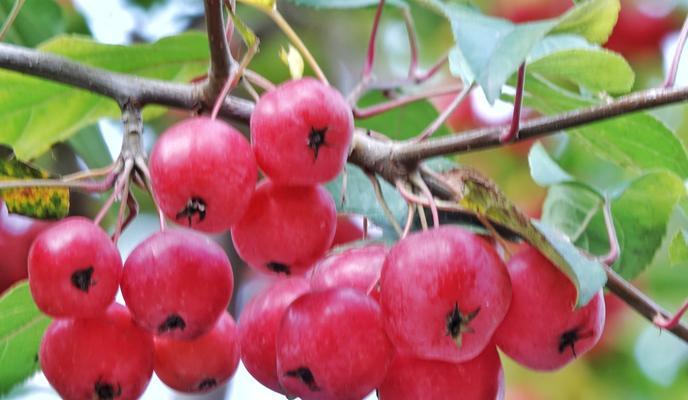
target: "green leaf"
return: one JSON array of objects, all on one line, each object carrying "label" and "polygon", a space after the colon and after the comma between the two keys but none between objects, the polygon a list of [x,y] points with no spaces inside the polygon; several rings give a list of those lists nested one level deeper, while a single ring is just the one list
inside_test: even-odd
[{"label": "green leaf", "polygon": [[100,130],[97,124],[93,124],[82,129],[69,139],[68,143],[89,168],[101,168],[109,165],[113,162],[111,154]]},{"label": "green leaf", "polygon": [[[29,47],[33,47],[46,40],[65,31],[65,18],[62,8],[53,0],[26,0],[16,19],[5,37],[5,41],[11,43]],[[0,25],[5,21],[13,6],[16,0],[0,0]]]},{"label": "green leaf", "polygon": [[[361,8],[375,6],[379,5],[379,0],[289,0],[299,6],[304,6],[316,8],[338,8],[342,9]],[[387,0],[384,5],[407,6],[404,0]]]},{"label": "green leaf", "polygon": [[663,242],[656,254],[652,264],[654,266],[688,267],[688,197],[683,197],[675,206],[668,222],[667,229]]},{"label": "green leaf", "polygon": [[566,182],[570,182],[574,180],[572,176],[560,167],[550,156],[547,152],[542,143],[538,141],[531,148],[528,155],[528,161],[532,178],[539,186],[548,186]]},{"label": "green leaf", "polygon": [[239,33],[247,47],[251,47],[255,44],[258,39],[256,35],[253,30],[249,28],[239,16],[235,12],[234,14],[230,13],[232,19],[235,27]]},{"label": "green leaf", "polygon": [[[383,132],[392,139],[401,140],[411,138],[420,134],[439,114],[437,110],[431,103],[426,100],[421,100],[366,119],[357,119],[355,122],[357,127],[366,128],[379,132]],[[389,100],[378,91],[367,93],[359,102],[358,107],[363,108],[387,101]],[[443,125],[433,136],[437,137],[449,134],[447,127]]]},{"label": "green leaf", "polygon": [[567,236],[571,241],[576,242],[586,230],[593,217],[602,209],[603,201],[599,195],[580,185],[572,183],[552,186],[549,190],[543,205],[542,218],[542,222],[559,230]]},{"label": "green leaf", "polygon": [[519,24],[514,24],[506,20],[482,15],[471,8],[454,5],[437,5],[451,22],[456,47],[450,54],[450,65],[453,74],[459,73],[466,82],[476,81],[482,88],[489,102],[493,103],[500,95],[502,87],[516,71],[536,45],[550,33],[579,35],[590,41],[598,43],[604,42],[614,26],[620,5],[618,0],[593,0],[576,6],[559,18]]},{"label": "green leaf", "polygon": [[33,373],[39,369],[38,358],[38,352],[42,336],[50,323],[50,319],[38,310],[31,296],[27,281],[17,285],[5,293],[0,299],[0,395],[7,393],[14,386],[28,379]]},{"label": "green leaf", "polygon": [[[119,109],[114,101],[82,90],[9,71],[0,71],[0,85],[4,90],[0,91],[0,118],[3,122],[3,128],[0,132],[0,142],[11,146],[19,158],[24,160],[34,158],[43,153],[54,143],[68,139],[80,129],[92,124],[102,117],[119,118]],[[40,50],[57,54],[83,63],[117,72],[173,81],[187,81],[206,72],[208,60],[207,36],[197,33],[190,33],[166,38],[152,44],[140,44],[132,46],[106,45],[82,37],[72,36],[59,37],[40,46]],[[144,112],[144,118],[151,118],[162,113],[165,108],[148,106]]]},{"label": "green leaf", "polygon": [[[67,215],[69,210],[69,190],[64,188],[35,187],[30,188],[4,189],[0,190],[0,196],[7,206],[10,213],[15,213],[42,219],[58,219]],[[51,177],[47,172],[17,160],[13,153],[4,148],[0,148],[0,181],[4,180],[43,179]]]},{"label": "green leaf", "polygon": [[600,49],[571,49],[553,53],[538,59],[528,65],[528,72],[538,74],[547,77],[558,77],[578,85],[592,92],[606,92],[615,94],[628,92],[632,89],[635,77],[633,70],[623,57],[611,51]]},{"label": "green leaf", "polygon": [[[661,122],[648,113],[638,112],[611,119],[593,123],[567,131],[586,145],[587,149],[598,156],[615,164],[637,176],[654,169],[665,169],[673,172],[682,177],[688,177],[688,156],[685,148],[677,136]],[[535,76],[529,75],[525,88],[527,92],[524,100],[527,105],[545,114],[552,114],[593,105],[597,102],[557,87]]]},{"label": "green leaf", "polygon": [[688,364],[688,344],[670,333],[658,331],[658,327],[648,326],[643,331],[636,342],[634,352],[635,358],[640,368],[645,375],[656,383],[665,386],[671,385],[679,375],[682,367]]},{"label": "green leaf", "polygon": [[472,171],[463,169],[454,173],[453,178],[457,187],[461,188],[462,199],[458,203],[464,208],[487,218],[492,222],[507,227],[520,235],[563,271],[571,280],[577,288],[577,306],[582,306],[588,303],[606,282],[606,275],[600,263],[586,256],[559,232],[539,222],[529,220],[498,188],[487,179]]},{"label": "green leaf", "polygon": [[[383,228],[387,237],[397,237],[375,195],[371,182],[361,169],[348,163],[346,169],[347,178],[346,187],[346,195],[344,203],[341,202],[342,196],[342,174],[335,180],[325,185],[335,201],[338,213],[348,213],[361,215],[367,217],[375,224]],[[382,179],[378,179],[381,185],[384,198],[399,225],[403,226],[407,213],[407,204],[395,188]]]}]

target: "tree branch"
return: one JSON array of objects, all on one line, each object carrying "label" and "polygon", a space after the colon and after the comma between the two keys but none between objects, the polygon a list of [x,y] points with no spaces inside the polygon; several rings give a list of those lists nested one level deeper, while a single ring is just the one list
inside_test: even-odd
[{"label": "tree branch", "polygon": [[[56,55],[7,44],[0,44],[0,67],[29,75],[35,76],[77,87],[112,98],[121,106],[130,101],[139,105],[156,104],[191,110],[201,107],[205,109],[212,107],[212,98],[209,103],[204,96],[203,84],[183,84],[122,74],[87,66]],[[234,97],[227,97],[219,114],[228,118],[247,122],[253,109],[253,102]]]},{"label": "tree branch", "polygon": [[[558,132],[559,130],[577,127],[582,125],[615,117],[634,112],[688,100],[688,87],[680,88],[659,88],[636,92],[619,98],[611,102],[555,115],[533,119],[522,124],[516,141]],[[499,135],[509,127],[495,127],[467,131],[452,135],[425,141],[421,143],[414,143],[406,142],[399,145],[394,152],[394,158],[396,162],[416,162],[420,160],[442,155],[498,146],[500,145]]]},{"label": "tree branch", "polygon": [[205,98],[211,102],[221,93],[222,89],[230,75],[231,69],[236,67],[236,62],[231,56],[227,40],[223,18],[222,0],[204,0],[206,23],[206,27],[208,36],[211,61],[207,80],[205,88]]}]

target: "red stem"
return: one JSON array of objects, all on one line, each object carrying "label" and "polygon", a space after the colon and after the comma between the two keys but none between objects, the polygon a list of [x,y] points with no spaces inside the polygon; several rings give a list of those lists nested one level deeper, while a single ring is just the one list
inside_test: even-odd
[{"label": "red stem", "polygon": [[522,101],[525,79],[525,62],[518,68],[518,79],[514,101],[514,105],[511,124],[509,130],[500,136],[499,140],[503,143],[507,143],[517,138],[519,130],[521,113]]},{"label": "red stem", "polygon": [[681,30],[679,36],[669,72],[665,81],[662,86],[665,88],[670,88],[674,86],[682,53],[688,36],[688,15],[684,21],[684,22]]},{"label": "red stem", "polygon": [[382,11],[384,7],[385,0],[380,0],[375,15],[370,38],[368,48],[366,61],[364,65],[363,72],[364,82],[371,74],[375,56],[375,48],[377,33],[381,16]]}]

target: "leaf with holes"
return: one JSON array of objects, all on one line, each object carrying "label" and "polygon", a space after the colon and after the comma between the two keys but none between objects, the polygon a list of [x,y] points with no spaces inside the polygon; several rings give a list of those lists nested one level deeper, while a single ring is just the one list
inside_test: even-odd
[{"label": "leaf with holes", "polygon": [[[58,219],[66,216],[69,210],[69,190],[64,188],[36,187],[28,188],[6,189],[0,189],[0,196],[7,206],[10,213],[15,213],[41,219]],[[13,153],[0,145],[0,181],[5,180],[43,179],[51,177],[47,172],[17,160]]]},{"label": "leaf with holes", "polygon": [[[52,144],[68,139],[80,129],[92,124],[102,117],[119,118],[120,112],[116,103],[112,100],[83,90],[9,71],[0,71],[0,120],[3,124],[0,134],[0,142],[12,146],[18,158],[23,160],[32,159],[44,153]],[[130,46],[109,45],[98,43],[84,37],[72,36],[61,36],[41,45],[39,50],[56,54],[92,66],[118,72],[171,81],[187,81],[206,72],[209,55],[206,36],[199,33],[189,33],[165,38],[155,43]],[[144,118],[149,119],[165,111],[163,107],[145,107]]]},{"label": "leaf with holes", "polygon": [[10,289],[0,297],[0,396],[6,393],[14,386],[23,382],[39,369],[38,354],[41,339],[50,322],[49,318],[41,313],[36,306],[31,296],[27,281],[23,282]]}]

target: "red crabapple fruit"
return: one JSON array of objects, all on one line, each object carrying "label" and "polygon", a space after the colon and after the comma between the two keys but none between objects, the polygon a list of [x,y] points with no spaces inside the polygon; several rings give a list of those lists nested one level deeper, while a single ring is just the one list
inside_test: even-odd
[{"label": "red crabapple fruit", "polygon": [[327,252],[333,238],[336,222],[336,208],[331,195],[323,188],[319,186],[292,187],[282,186],[266,180],[258,185],[250,205],[244,216],[232,229],[232,238],[236,249],[241,258],[257,270],[270,273],[302,274]]},{"label": "red crabapple fruit", "polygon": [[495,334],[495,344],[511,358],[527,367],[538,370],[554,370],[560,368],[592,348],[599,340],[603,331],[605,316],[605,307],[602,291],[596,294],[588,304],[581,308],[575,310],[576,296],[576,289],[569,279],[555,266],[535,249],[530,247],[513,256],[507,264],[512,283],[513,295],[510,308],[504,320]]},{"label": "red crabapple fruit", "polygon": [[38,235],[52,224],[52,222],[44,221],[20,215],[10,214],[9,213],[4,203],[0,199],[0,254],[3,254],[0,258],[0,294],[17,281],[28,278],[28,271],[27,262],[29,250],[34,240]]},{"label": "red crabapple fruit", "polygon": [[141,397],[152,375],[154,362],[153,351],[153,341],[151,335],[138,327],[132,319],[126,308],[117,304],[112,304],[106,312],[94,318],[74,319],[55,319],[44,334],[40,349],[39,358],[42,370],[50,384],[64,399],[131,400]]},{"label": "red crabapple fruit", "polygon": [[298,396],[305,400],[316,399],[361,399],[380,385],[385,376],[393,352],[392,347],[384,331],[384,325],[379,305],[372,299],[359,291],[348,288],[335,288],[306,294],[295,300],[286,310],[277,338],[277,367],[279,379],[287,394]]},{"label": "red crabapple fruit", "polygon": [[419,399],[450,400],[460,399],[473,400],[492,400],[499,399],[504,390],[504,383],[503,372],[498,354],[494,345],[488,345],[482,353],[471,360],[461,363],[452,363],[434,360],[427,360],[396,354],[389,367],[387,375],[378,390],[379,400],[415,400]]},{"label": "red crabapple fruit", "polygon": [[381,273],[380,290],[381,304],[388,333],[398,352],[420,358],[440,360],[450,362],[461,362],[469,360],[480,354],[490,341],[494,332],[506,314],[511,298],[511,287],[508,273],[500,257],[489,243],[478,235],[456,227],[444,226],[423,232],[413,234],[401,240],[390,250]]},{"label": "red crabapple fruit", "polygon": [[210,331],[194,340],[178,340],[162,337],[155,337],[155,357],[154,370],[157,376],[168,386],[178,391],[186,393],[197,393],[210,391],[228,380],[237,369],[239,360],[239,343],[236,323],[228,313],[224,312]]},{"label": "red crabapple fruit", "polygon": [[252,298],[244,308],[240,316],[238,325],[242,362],[250,374],[263,385],[277,392],[284,392],[278,380],[276,361],[276,340],[281,320],[288,306],[298,297],[310,291],[309,281],[301,277],[294,277],[278,281],[271,287]]},{"label": "red crabapple fruit", "polygon": [[224,122],[204,117],[195,117],[180,122],[167,129],[156,142],[151,154],[149,163],[155,199],[167,217],[179,223],[206,232],[218,232],[227,230],[240,219],[248,205],[257,179],[257,166],[248,141],[235,129]]},{"label": "red crabapple fruit", "polygon": [[281,184],[296,185],[309,185],[326,182],[336,177],[344,167],[348,154],[353,132],[353,115],[350,107],[338,91],[312,78],[305,78],[287,82],[264,94],[257,103],[250,120],[251,140],[258,164],[265,174],[274,181]]},{"label": "red crabapple fruit", "polygon": [[88,219],[80,217],[70,217],[59,222],[43,232],[35,239],[29,252],[28,261],[29,282],[32,295],[38,307],[45,313],[53,317],[92,317],[104,312],[114,300],[119,284],[122,271],[122,263],[119,252],[110,238],[101,228]]},{"label": "red crabapple fruit", "polygon": [[209,331],[227,307],[233,291],[233,275],[230,262],[222,248],[207,237],[191,231],[176,231],[169,230],[156,233],[138,245],[129,256],[125,262],[121,285],[122,295],[134,318],[143,327],[156,335],[183,340],[193,339]]},{"label": "red crabapple fruit", "polygon": [[334,253],[319,261],[314,268],[311,277],[311,285],[314,290],[324,289],[334,287],[349,287],[357,289],[365,293],[371,292],[380,278],[380,272],[386,256],[389,250],[384,244],[372,244],[362,247],[351,248],[340,252]]}]

